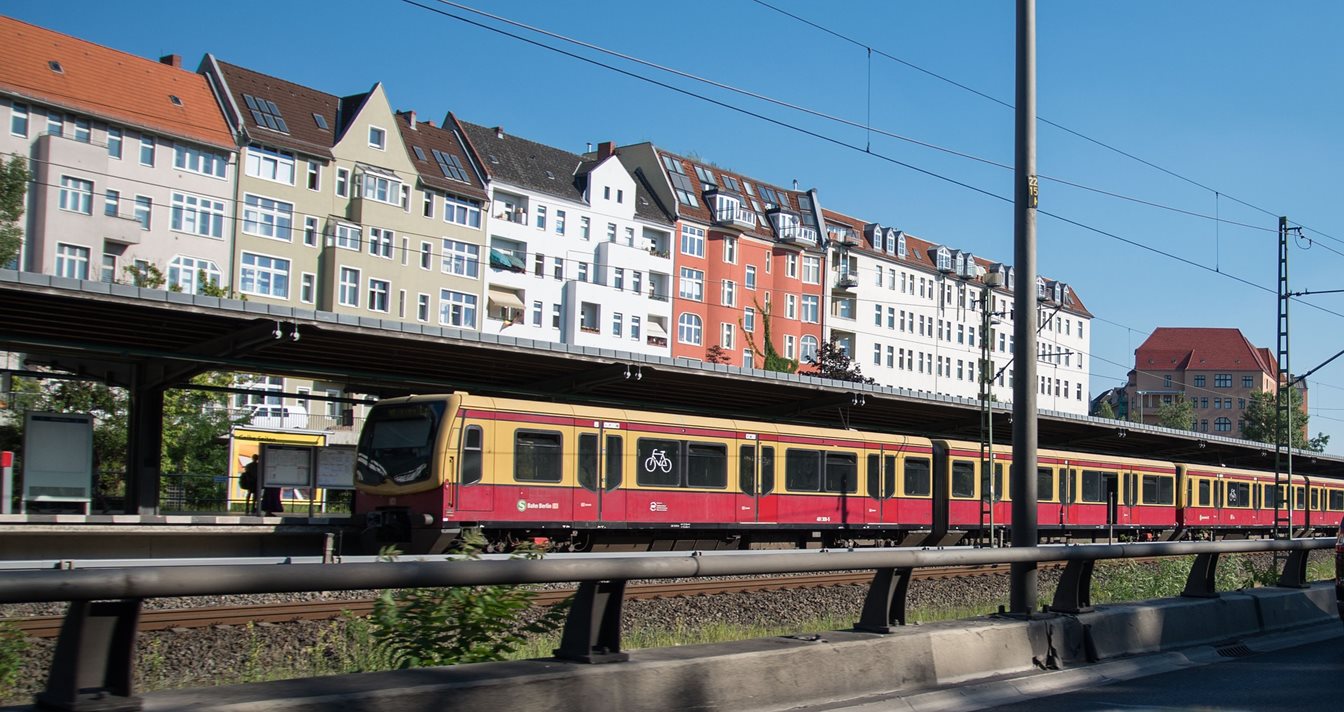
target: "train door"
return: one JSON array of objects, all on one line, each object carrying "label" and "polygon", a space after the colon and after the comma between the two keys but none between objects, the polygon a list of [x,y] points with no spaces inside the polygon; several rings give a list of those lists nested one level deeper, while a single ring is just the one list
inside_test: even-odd
[{"label": "train door", "polygon": [[575,521],[585,522],[624,521],[626,513],[625,497],[620,489],[623,476],[623,441],[619,423],[594,422],[593,426],[575,428],[578,442],[576,469],[578,487],[574,490],[573,503],[573,516]]},{"label": "train door", "polygon": [[743,523],[775,522],[777,518],[777,499],[774,493],[774,446],[761,443],[755,434],[748,434],[738,443],[739,489],[737,512],[737,521]]},{"label": "train door", "polygon": [[866,491],[868,499],[866,505],[865,521],[872,524],[895,522],[899,519],[896,502],[891,501],[895,494],[897,457],[895,452],[886,450],[885,446],[877,453],[868,453],[866,460]]},{"label": "train door", "polygon": [[[458,466],[450,487],[446,488],[448,502],[445,508],[454,508],[459,511],[487,511],[493,508],[493,493],[496,488],[482,483],[488,472],[494,484],[501,483],[493,465],[499,458],[499,448],[495,446],[486,447],[486,433],[481,425],[463,425],[460,431],[460,438],[455,462]],[[491,426],[492,435],[498,432],[498,428]],[[450,473],[454,463],[450,461]]]}]

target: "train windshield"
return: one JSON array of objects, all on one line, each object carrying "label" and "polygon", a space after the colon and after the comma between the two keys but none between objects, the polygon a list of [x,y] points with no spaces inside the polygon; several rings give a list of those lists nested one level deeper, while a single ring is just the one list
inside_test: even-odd
[{"label": "train windshield", "polygon": [[375,406],[366,421],[360,437],[357,462],[357,479],[361,485],[375,486],[389,482],[405,485],[423,481],[432,475],[431,462],[434,442],[446,404],[442,402],[425,402],[380,406]]}]

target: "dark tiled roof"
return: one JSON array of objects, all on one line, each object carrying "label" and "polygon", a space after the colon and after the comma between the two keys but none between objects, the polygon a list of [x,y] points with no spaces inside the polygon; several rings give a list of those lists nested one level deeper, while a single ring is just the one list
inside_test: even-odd
[{"label": "dark tiled roof", "polygon": [[[250,139],[256,142],[331,159],[331,148],[339,138],[343,120],[348,122],[350,112],[341,109],[357,98],[360,105],[365,95],[344,99],[300,85],[224,62],[216,60],[234,102],[241,114],[241,121]],[[289,133],[283,133],[259,124],[246,103],[245,94],[274,103],[285,123]],[[322,116],[327,128],[318,125],[315,114]]]},{"label": "dark tiled roof", "polygon": [[[850,226],[859,238],[858,247],[850,248],[870,255],[880,257],[916,267],[931,273],[937,272],[936,266],[930,256],[930,249],[938,247],[940,243],[934,243],[905,232],[907,256],[903,258],[873,247],[864,236],[864,227],[867,223],[863,220],[827,209],[822,210],[825,221]],[[1070,286],[1074,303],[1065,305],[1065,311],[1088,317],[1093,316],[1082,302],[1076,291]],[[988,270],[997,262],[976,256],[975,260],[977,264]]]},{"label": "dark tiled roof", "polygon": [[674,226],[676,222],[675,214],[668,206],[664,206],[641,169],[637,169],[631,174],[636,184],[636,217],[642,220],[662,224],[668,226]]},{"label": "dark tiled roof", "polygon": [[[715,187],[704,184],[696,170],[697,165],[713,172],[719,181],[719,187],[728,192],[734,192],[744,200],[743,207],[755,210],[758,216],[757,227],[745,232],[774,240],[774,235],[764,208],[760,187],[765,186],[789,199],[788,211],[803,214],[799,199],[805,192],[780,188],[771,184],[740,174],[686,158],[661,149],[655,149],[659,159],[659,167],[666,172],[663,158],[668,157],[681,165],[695,192],[698,205],[694,208],[678,201],[676,208],[681,217],[708,224],[715,222],[704,199],[705,190]],[[738,191],[731,191],[725,187],[723,176],[734,178],[744,187]],[[745,188],[746,183],[753,186],[753,191],[749,194]]]},{"label": "dark tiled roof", "polygon": [[[523,188],[577,202],[585,202],[586,175],[580,175],[576,172],[583,162],[582,156],[549,146],[507,134],[502,131],[457,120],[490,180],[502,181]],[[445,126],[456,118],[450,114]]]},{"label": "dark tiled roof", "polygon": [[[483,199],[488,197],[474,162],[463,146],[456,131],[449,128],[438,127],[429,122],[416,121],[413,112],[397,112],[398,127],[409,154],[409,158],[415,166],[422,182],[431,188],[468,197]],[[465,172],[467,183],[446,176],[434,155],[435,150],[457,158]],[[423,159],[415,152],[416,146],[420,149]]]},{"label": "dark tiled roof", "polygon": [[84,114],[170,136],[183,138],[222,148],[235,148],[235,142],[204,77],[191,71],[135,56],[6,17],[0,17],[0,91]]},{"label": "dark tiled roof", "polygon": [[1188,369],[1258,370],[1273,376],[1277,371],[1277,365],[1270,356],[1270,350],[1256,347],[1236,328],[1204,328],[1158,327],[1136,351],[1136,365],[1141,369],[1181,370]]}]

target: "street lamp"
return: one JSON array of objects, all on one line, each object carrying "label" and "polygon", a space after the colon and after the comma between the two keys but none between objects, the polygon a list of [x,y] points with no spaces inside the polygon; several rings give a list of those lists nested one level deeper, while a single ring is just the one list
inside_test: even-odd
[{"label": "street lamp", "polygon": [[989,512],[989,538],[992,547],[996,540],[995,504],[997,500],[996,481],[994,470],[992,401],[992,382],[996,375],[991,356],[993,340],[992,332],[993,316],[990,297],[993,289],[1003,285],[1002,272],[994,271],[982,274],[981,312],[982,316],[981,329],[980,398],[981,403],[982,437],[981,465],[984,478],[989,484],[988,504]]}]

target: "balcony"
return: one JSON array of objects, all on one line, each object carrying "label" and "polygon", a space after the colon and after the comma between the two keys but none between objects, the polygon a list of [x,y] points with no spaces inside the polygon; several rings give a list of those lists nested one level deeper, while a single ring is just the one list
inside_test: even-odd
[{"label": "balcony", "polygon": [[664,348],[668,345],[668,341],[666,337],[652,336],[647,336],[646,341],[647,345],[659,348]]},{"label": "balcony", "polygon": [[133,245],[140,244],[141,235],[145,232],[139,219],[132,215],[110,214],[105,214],[100,216],[95,216],[97,221],[97,230],[104,239],[122,244]]},{"label": "balcony", "polygon": [[745,229],[754,229],[757,225],[757,216],[755,211],[745,208],[733,201],[720,200],[715,213],[715,223],[718,225],[735,227]]},{"label": "balcony", "polygon": [[833,288],[836,291],[849,291],[855,289],[858,285],[858,279],[851,273],[847,271],[839,274],[836,278]]},{"label": "balcony", "polygon": [[778,236],[781,241],[813,245],[817,245],[817,231],[813,228],[795,224],[781,227],[778,231]]},{"label": "balcony", "polygon": [[655,301],[665,302],[669,300],[669,297],[665,290],[661,291],[654,288],[651,288],[648,293],[649,298]]}]

